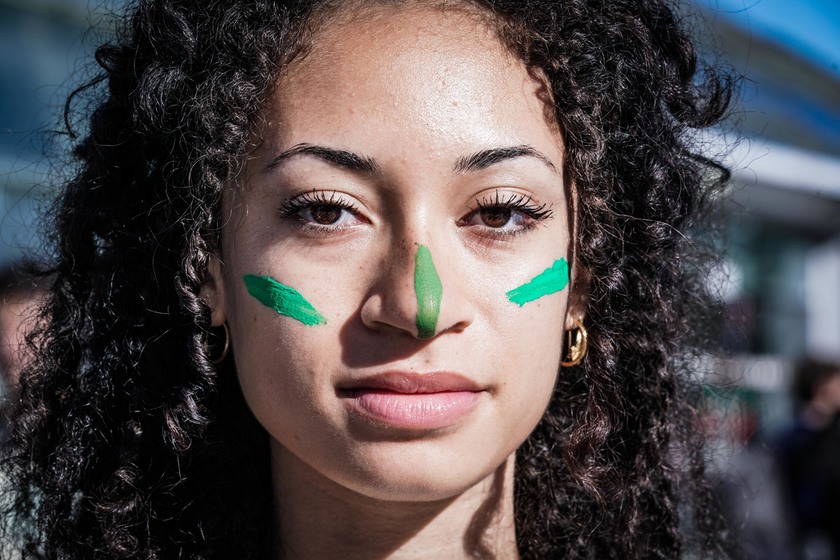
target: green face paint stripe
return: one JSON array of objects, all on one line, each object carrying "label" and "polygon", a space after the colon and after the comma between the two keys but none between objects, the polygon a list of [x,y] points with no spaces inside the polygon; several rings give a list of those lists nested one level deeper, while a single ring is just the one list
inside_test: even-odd
[{"label": "green face paint stripe", "polygon": [[535,277],[529,282],[506,293],[507,296],[510,301],[517,304],[521,307],[526,303],[537,299],[546,295],[561,291],[565,288],[569,281],[569,272],[568,263],[564,257],[554,262],[552,266]]},{"label": "green face paint stripe", "polygon": [[442,294],[442,285],[428,248],[422,245],[418,245],[415,262],[415,289],[418,306],[416,318],[416,323],[419,338],[431,338],[435,333],[440,309]]},{"label": "green face paint stripe", "polygon": [[326,323],[326,319],[297,291],[276,281],[268,276],[244,275],[243,280],[247,288],[248,293],[264,305],[275,310],[279,314],[290,317],[306,325],[320,325]]}]

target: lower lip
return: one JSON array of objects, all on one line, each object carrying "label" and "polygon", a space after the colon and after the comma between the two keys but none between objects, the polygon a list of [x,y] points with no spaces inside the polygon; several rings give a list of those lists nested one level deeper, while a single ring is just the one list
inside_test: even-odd
[{"label": "lower lip", "polygon": [[345,397],[354,412],[374,422],[397,428],[410,429],[438,429],[451,426],[470,413],[478,403],[480,392],[468,391],[450,391],[431,393],[401,393],[383,390],[365,389],[347,391]]}]

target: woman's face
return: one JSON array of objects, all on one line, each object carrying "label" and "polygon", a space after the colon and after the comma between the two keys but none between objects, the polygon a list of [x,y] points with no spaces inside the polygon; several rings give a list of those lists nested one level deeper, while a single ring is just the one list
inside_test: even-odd
[{"label": "woman's face", "polygon": [[[281,473],[301,473],[372,497],[395,500],[434,500],[456,495],[493,473],[527,437],[545,410],[557,375],[569,288],[561,259],[568,258],[569,232],[563,182],[563,146],[557,129],[546,120],[545,89],[474,17],[454,11],[380,7],[361,18],[332,21],[317,33],[311,51],[284,71],[265,107],[257,144],[247,161],[240,189],[228,192],[220,262],[213,263],[204,293],[214,312],[214,324],[229,323],[236,367],[247,402],[271,437],[273,466]],[[532,300],[520,305],[510,293],[554,265],[554,271],[523,290]]]}]

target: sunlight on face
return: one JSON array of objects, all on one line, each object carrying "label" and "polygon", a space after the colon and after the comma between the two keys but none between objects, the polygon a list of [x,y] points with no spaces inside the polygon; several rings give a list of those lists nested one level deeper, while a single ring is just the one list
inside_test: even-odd
[{"label": "sunlight on face", "polygon": [[[225,201],[231,224],[223,233],[222,262],[211,269],[212,282],[205,293],[214,311],[214,323],[230,325],[237,371],[249,406],[271,437],[273,467],[290,476],[303,476],[371,497],[396,500],[432,500],[453,496],[484,479],[511,456],[543,415],[557,375],[568,292],[564,285],[520,307],[505,295],[568,256],[568,224],[563,179],[563,149],[558,131],[546,121],[540,84],[473,15],[452,11],[379,7],[370,17],[332,21],[317,33],[310,53],[287,68],[265,108],[258,146],[248,160],[242,186]],[[324,320],[310,325],[283,310],[283,289],[276,288],[276,300],[250,294],[244,276],[266,278],[300,296]]]}]

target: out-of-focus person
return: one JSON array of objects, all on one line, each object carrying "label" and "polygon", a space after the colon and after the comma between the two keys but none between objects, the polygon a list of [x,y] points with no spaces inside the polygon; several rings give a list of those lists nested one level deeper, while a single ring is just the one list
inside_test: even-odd
[{"label": "out-of-focus person", "polygon": [[[0,407],[5,408],[14,398],[20,373],[26,363],[28,352],[25,338],[37,317],[38,308],[46,296],[47,280],[34,264],[25,262],[17,262],[0,269],[0,377],[2,377],[2,391],[0,391]],[[0,441],[4,440],[5,432],[4,415],[0,415]]]},{"label": "out-of-focus person", "polygon": [[732,525],[738,531],[744,554],[743,560],[790,560],[794,558],[791,532],[779,469],[773,452],[760,428],[760,416],[761,400],[756,392],[743,389],[733,397],[733,411],[728,411],[728,418],[722,419],[724,442],[721,454],[720,492],[723,506],[729,517]]},{"label": "out-of-focus person", "polygon": [[787,487],[798,558],[810,560],[840,559],[840,364],[806,360],[798,368],[794,383],[794,393],[800,407],[793,424],[784,434],[779,443],[780,464]]}]

